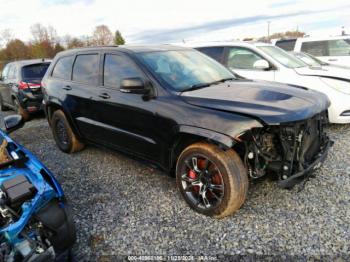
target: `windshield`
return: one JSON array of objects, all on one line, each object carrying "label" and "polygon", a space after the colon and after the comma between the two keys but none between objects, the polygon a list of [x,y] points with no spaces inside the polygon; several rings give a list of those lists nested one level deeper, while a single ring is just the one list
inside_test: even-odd
[{"label": "windshield", "polygon": [[22,69],[22,75],[23,79],[42,79],[46,72],[50,64],[48,63],[44,63],[40,64],[37,64],[25,66]]},{"label": "windshield", "polygon": [[258,48],[264,52],[272,58],[281,64],[289,68],[296,68],[309,66],[301,60],[289,54],[285,51],[277,47],[273,46],[259,46]]},{"label": "windshield", "polygon": [[197,51],[193,50],[177,50],[175,51],[168,51],[150,52],[140,53],[137,55],[150,69],[160,80],[165,82],[173,89],[180,92],[199,87],[204,87],[216,82],[222,81],[235,78],[234,74],[216,61]]},{"label": "windshield", "polygon": [[303,53],[294,53],[295,56],[300,59],[307,64],[311,66],[320,66],[323,64],[319,62],[318,59],[314,59],[314,58]]}]

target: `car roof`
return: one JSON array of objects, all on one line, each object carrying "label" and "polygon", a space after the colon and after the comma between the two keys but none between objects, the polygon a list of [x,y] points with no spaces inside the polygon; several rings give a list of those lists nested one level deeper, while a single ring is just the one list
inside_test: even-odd
[{"label": "car roof", "polygon": [[247,47],[266,46],[272,46],[271,44],[267,43],[260,42],[256,42],[248,41],[250,42],[242,41],[227,41],[223,42],[197,42],[187,43],[183,44],[183,46],[195,48],[205,47],[209,47],[228,46],[238,46]]},{"label": "car roof", "polygon": [[47,63],[51,63],[52,60],[50,59],[30,59],[26,60],[22,60],[14,61],[7,64],[14,64],[22,66],[33,65],[31,64]]},{"label": "car roof", "polygon": [[309,37],[296,38],[292,38],[278,39],[275,41],[279,42],[295,40],[304,42],[315,41],[322,41],[333,40],[346,39],[350,39],[350,35],[346,36],[338,36],[320,37]]},{"label": "car roof", "polygon": [[189,49],[182,46],[179,46],[167,44],[162,44],[164,45],[124,45],[118,46],[116,45],[106,46],[86,47],[82,48],[70,49],[59,53],[59,56],[74,54],[80,52],[100,51],[102,50],[117,51],[121,51],[129,53],[155,52],[165,51],[184,50]]}]

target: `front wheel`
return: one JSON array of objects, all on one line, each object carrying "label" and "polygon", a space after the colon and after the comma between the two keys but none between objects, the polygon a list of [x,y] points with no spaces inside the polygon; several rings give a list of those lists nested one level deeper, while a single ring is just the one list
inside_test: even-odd
[{"label": "front wheel", "polygon": [[56,110],[53,114],[52,116],[51,123],[52,132],[56,143],[60,150],[66,153],[71,153],[79,151],[83,149],[84,148],[84,144],[78,140],[77,136],[74,133],[63,111],[59,110]]},{"label": "front wheel", "polygon": [[236,152],[231,149],[224,151],[215,145],[206,143],[196,143],[186,148],[181,154],[177,162],[176,171],[176,177],[177,185],[182,195],[189,206],[196,211],[205,215],[220,218],[230,215],[239,209],[245,201],[248,189],[248,179],[246,170],[240,158]]}]

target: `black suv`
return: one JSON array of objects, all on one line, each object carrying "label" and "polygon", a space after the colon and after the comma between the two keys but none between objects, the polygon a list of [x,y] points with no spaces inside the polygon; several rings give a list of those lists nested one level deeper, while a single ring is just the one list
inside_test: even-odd
[{"label": "black suv", "polygon": [[195,50],[166,45],[147,47],[106,47],[72,50],[59,53],[54,59],[43,80],[43,87],[45,110],[56,143],[62,151],[70,153],[83,149],[85,143],[92,143],[119,150],[152,162],[168,172],[175,171],[178,187],[187,203],[195,210],[209,216],[224,217],[236,211],[244,203],[248,188],[248,177],[256,179],[268,174],[275,175],[282,187],[290,187],[319,167],[325,158],[331,143],[322,128],[329,102],[323,94],[314,91],[275,83],[254,81],[238,78],[226,68],[210,58]]},{"label": "black suv", "polygon": [[0,84],[0,106],[1,112],[10,108],[15,110],[27,121],[30,115],[30,114],[38,111],[42,109],[42,100],[43,98],[41,90],[41,81],[47,70],[50,64],[50,61],[44,59],[26,60],[8,63],[4,68],[1,75]]}]

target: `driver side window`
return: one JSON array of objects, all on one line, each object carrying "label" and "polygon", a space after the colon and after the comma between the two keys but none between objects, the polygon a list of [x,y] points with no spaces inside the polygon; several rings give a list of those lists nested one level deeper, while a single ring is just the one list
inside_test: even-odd
[{"label": "driver side window", "polygon": [[118,89],[120,88],[121,80],[127,78],[144,78],[143,75],[137,66],[127,57],[117,54],[105,54],[104,65],[104,69],[103,78],[104,86],[106,86]]},{"label": "driver side window", "polygon": [[248,49],[240,47],[232,47],[230,48],[229,48],[227,64],[229,68],[236,69],[243,69],[256,70],[258,69],[254,68],[254,63],[258,61],[259,60],[265,60],[264,58],[252,51]]}]

